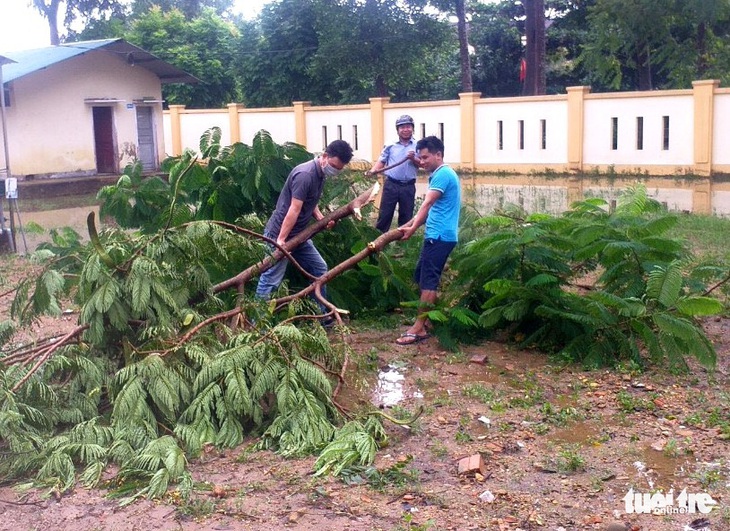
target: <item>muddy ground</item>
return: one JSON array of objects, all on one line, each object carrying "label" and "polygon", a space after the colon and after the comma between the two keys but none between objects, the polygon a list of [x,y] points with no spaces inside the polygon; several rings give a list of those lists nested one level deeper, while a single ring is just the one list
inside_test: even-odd
[{"label": "muddy ground", "polygon": [[[343,479],[312,477],[315,457],[287,460],[268,452],[248,452],[245,445],[225,452],[212,449],[189,464],[197,485],[192,499],[184,500],[173,490],[162,500],[141,500],[125,507],[105,496],[106,490],[77,488],[57,498],[40,491],[6,484],[0,488],[0,530],[257,530],[261,529],[334,530],[604,530],[681,531],[687,529],[730,530],[730,319],[710,319],[705,326],[719,353],[719,367],[713,374],[694,366],[689,374],[673,375],[657,367],[648,370],[586,371],[579,367],[556,367],[543,355],[492,342],[464,347],[459,353],[444,351],[434,338],[406,348],[393,343],[406,324],[387,330],[364,329],[352,322],[348,338],[356,355],[343,398],[353,406],[367,403],[401,419],[423,408],[423,415],[408,428],[387,423],[390,444],[378,452],[374,470]],[[625,500],[630,489],[639,494],[674,491],[665,514],[637,514]],[[73,326],[76,314],[45,322],[35,333],[46,335]],[[482,470],[459,474],[459,462],[471,456],[484,460]],[[692,514],[682,513],[682,492],[690,496]],[[714,503],[709,515],[698,511]],[[8,300],[2,299],[0,311],[6,312]]]}]

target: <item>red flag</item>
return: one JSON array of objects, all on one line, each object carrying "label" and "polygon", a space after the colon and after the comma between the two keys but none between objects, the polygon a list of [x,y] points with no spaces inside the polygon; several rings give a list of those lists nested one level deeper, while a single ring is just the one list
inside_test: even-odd
[{"label": "red flag", "polygon": [[524,83],[526,76],[527,68],[527,64],[525,59],[521,57],[520,64],[519,81]]}]

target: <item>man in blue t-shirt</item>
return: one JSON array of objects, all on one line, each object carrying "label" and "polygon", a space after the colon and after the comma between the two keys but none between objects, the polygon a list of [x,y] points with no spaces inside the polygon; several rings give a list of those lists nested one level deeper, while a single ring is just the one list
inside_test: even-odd
[{"label": "man in blue t-shirt", "polygon": [[[353,157],[352,147],[344,140],[335,140],[327,146],[325,152],[315,159],[296,166],[290,173],[278,198],[275,210],[268,221],[263,235],[276,241],[277,245],[283,246],[285,242],[300,233],[312,220],[321,220],[324,216],[318,206],[323,190],[326,178],[337,176]],[[310,238],[294,249],[290,250],[290,254],[305,271],[317,279],[328,271],[327,265]],[[288,260],[282,258],[260,276],[256,291],[257,298],[268,298],[280,285],[285,275]],[[324,288],[321,294],[326,297]]]},{"label": "man in blue t-shirt", "polygon": [[[461,189],[459,179],[453,169],[443,163],[444,145],[438,137],[430,136],[418,141],[416,148],[423,168],[430,172],[428,190],[423,203],[414,218],[399,229],[403,232],[402,240],[410,238],[417,229],[425,223],[424,241],[414,277],[420,288],[420,310],[425,310],[436,303],[438,287],[443,270],[448,257],[458,241],[458,228],[461,203]],[[429,337],[426,327],[427,321],[425,314],[420,314],[412,326],[395,341],[400,345],[408,345],[417,343]]]},{"label": "man in blue t-shirt", "polygon": [[384,180],[379,209],[379,215],[375,226],[380,232],[385,233],[390,229],[396,206],[398,207],[398,226],[403,225],[412,219],[415,201],[416,177],[420,162],[416,154],[416,142],[413,136],[415,123],[410,115],[402,115],[396,121],[396,127],[398,135],[398,141],[385,146],[378,159],[366,175],[374,174],[386,168]]}]

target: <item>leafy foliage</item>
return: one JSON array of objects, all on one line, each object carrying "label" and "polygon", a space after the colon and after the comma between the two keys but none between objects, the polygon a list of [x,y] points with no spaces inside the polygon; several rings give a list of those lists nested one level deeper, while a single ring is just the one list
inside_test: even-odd
[{"label": "leafy foliage", "polygon": [[506,329],[521,345],[554,352],[569,361],[580,361],[591,366],[612,364],[626,358],[641,363],[645,354],[656,362],[665,361],[672,366],[684,366],[686,354],[690,354],[707,367],[715,366],[716,353],[695,318],[722,312],[721,302],[701,294],[707,286],[693,280],[697,275],[685,269],[689,255],[683,243],[666,235],[676,224],[677,218],[663,211],[657,202],[647,197],[645,188],[639,186],[627,191],[615,211],[609,214],[606,201],[591,199],[578,203],[562,217],[539,215],[522,217],[516,212],[507,212],[483,218],[478,222],[486,228],[487,234],[472,240],[461,254],[455,257],[454,268],[460,272],[450,289],[453,294],[459,294],[460,305],[479,314],[479,325],[487,329]]},{"label": "leafy foliage", "polygon": [[[192,487],[186,459],[197,456],[205,446],[235,447],[251,436],[259,437],[258,445],[291,456],[316,452],[345,436],[368,436],[371,446],[356,445],[359,464],[369,464],[384,435],[380,421],[372,419],[339,433],[340,415],[332,399],[332,377],[340,371],[345,353],[343,345],[330,342],[320,326],[294,326],[297,312],[307,305],[296,301],[280,317],[245,293],[215,294],[212,285],[259,261],[265,254],[262,242],[249,236],[259,230],[292,166],[312,156],[296,144],[276,145],[265,131],[258,133],[252,145],[220,146],[221,131],[212,128],[201,137],[202,164],[191,153],[166,161],[168,178],[143,177],[139,166],[129,166],[116,184],[102,189],[102,215],[114,217],[117,226],[98,230],[92,215],[88,222],[90,242],[86,243],[72,230],[59,231],[33,256],[41,271],[20,283],[11,313],[20,324],[32,322],[43,314],[59,314],[63,299],[69,299],[79,308],[78,341],[56,350],[53,342],[0,353],[0,449],[9,457],[0,464],[0,473],[8,478],[34,473],[37,481],[63,492],[79,481],[94,486],[111,464],[118,469],[114,483],[127,502],[141,496],[159,497],[173,483],[184,492]],[[372,236],[373,227],[349,220],[338,225],[339,235],[323,246],[328,255],[351,253],[349,242]],[[330,190],[325,203],[334,206],[354,195],[351,182],[344,179]],[[398,280],[376,292],[394,304],[406,283]],[[256,326],[241,328],[235,323],[247,316],[256,318]],[[368,297],[348,302],[362,307]],[[336,453],[333,458],[328,466],[337,468]],[[10,334],[13,325],[9,322],[3,333]]]}]

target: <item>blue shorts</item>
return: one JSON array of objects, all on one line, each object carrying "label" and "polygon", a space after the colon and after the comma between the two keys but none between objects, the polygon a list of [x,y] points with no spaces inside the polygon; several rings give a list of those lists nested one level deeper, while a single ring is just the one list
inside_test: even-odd
[{"label": "blue shorts", "polygon": [[414,274],[414,279],[421,290],[437,291],[442,273],[449,255],[456,245],[456,242],[448,242],[429,238],[424,240],[423,246],[421,252]]}]

